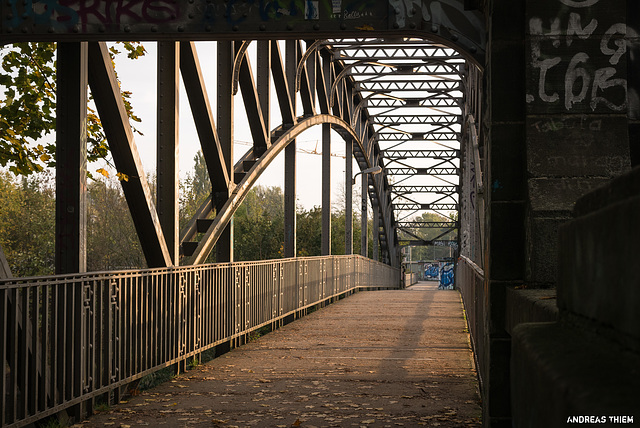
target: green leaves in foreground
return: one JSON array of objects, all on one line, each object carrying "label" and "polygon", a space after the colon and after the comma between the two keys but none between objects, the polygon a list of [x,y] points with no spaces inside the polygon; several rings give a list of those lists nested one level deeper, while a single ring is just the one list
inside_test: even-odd
[{"label": "green leaves in foreground", "polygon": [[[34,172],[42,171],[44,167],[55,167],[55,155],[56,99],[56,43],[18,43],[0,49],[0,83],[3,93],[0,100],[0,166],[7,167],[14,175],[28,175]],[[89,106],[87,114],[88,161],[93,161],[106,158],[109,152],[101,122],[95,111]],[[122,42],[118,46],[122,46],[130,59],[135,59],[145,54],[145,48],[138,42]],[[131,93],[123,90],[123,100],[131,121],[140,123],[140,118],[134,115],[130,100]],[[112,59],[122,52],[112,45],[110,52]]]}]

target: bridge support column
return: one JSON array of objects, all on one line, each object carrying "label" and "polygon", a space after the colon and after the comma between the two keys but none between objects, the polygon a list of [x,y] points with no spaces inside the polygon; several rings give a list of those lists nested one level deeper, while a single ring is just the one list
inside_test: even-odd
[{"label": "bridge support column", "polygon": [[[285,149],[285,153],[284,214],[284,257],[295,257],[297,252],[296,247],[296,141],[293,139]],[[292,103],[294,114],[294,121],[296,108],[295,80],[297,65],[297,41],[293,40],[287,40],[285,50],[285,66],[290,99]]]},{"label": "bridge support column", "polygon": [[378,204],[374,202],[372,205],[373,216],[372,235],[372,246],[373,244],[372,250],[373,254],[372,254],[371,258],[377,261],[381,260],[380,259],[379,252],[379,239],[380,235],[379,234],[380,230],[379,227],[380,217],[379,208]]},{"label": "bridge support column", "polygon": [[352,198],[353,188],[352,184],[353,168],[353,141],[349,139],[346,141],[345,182],[345,255],[353,254],[353,203]]},{"label": "bridge support column", "polygon": [[87,149],[88,48],[86,43],[59,43],[58,48],[56,147],[56,240],[55,273],[76,273],[86,271],[86,193]]},{"label": "bridge support column", "polygon": [[331,255],[331,126],[328,124],[323,124],[322,127],[322,214],[321,255]]},{"label": "bridge support column", "polygon": [[361,192],[362,192],[361,197],[361,255],[368,258],[368,234],[367,227],[368,221],[367,206],[368,190],[368,186],[369,174],[361,174],[362,183]]},{"label": "bridge support column", "polygon": [[159,98],[157,106],[157,207],[159,219],[170,256],[175,265],[179,265],[179,210],[178,206],[179,192],[178,186],[179,180],[178,157],[179,89],[179,62],[180,51],[179,42],[158,42],[158,49],[157,92]]},{"label": "bridge support column", "polygon": [[[56,169],[56,233],[55,270],[56,274],[86,272],[86,239],[87,223],[86,219],[87,135],[88,63],[88,46],[86,42],[58,44],[57,76]],[[58,338],[59,345],[56,349],[57,394],[63,399],[80,396],[86,376],[86,367],[84,359],[83,344],[85,337],[85,324],[83,306],[83,287],[81,283],[58,287],[56,291],[60,304],[68,310],[54,309],[58,331],[63,336]],[[66,410],[73,418],[81,418],[86,412],[86,404],[80,403]],[[30,330],[29,326],[22,325],[24,329]]]},{"label": "bridge support column", "polygon": [[[221,143],[224,160],[230,180],[229,188],[226,193],[218,192],[212,195],[213,203],[218,213],[222,209],[229,196],[231,190],[234,185],[233,180],[234,175],[233,166],[234,118],[233,75],[233,67],[235,55],[234,42],[221,41],[217,43],[218,70],[217,83],[218,87],[217,94],[217,131]],[[232,218],[216,244],[216,262],[233,262],[233,220]]]}]

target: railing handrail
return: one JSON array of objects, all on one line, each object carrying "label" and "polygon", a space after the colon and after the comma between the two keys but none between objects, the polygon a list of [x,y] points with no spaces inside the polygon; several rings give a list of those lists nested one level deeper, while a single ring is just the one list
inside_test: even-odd
[{"label": "railing handrail", "polygon": [[0,278],[0,288],[12,288],[16,286],[25,286],[36,283],[45,282],[51,284],[55,284],[61,281],[63,282],[87,279],[98,279],[99,277],[112,278],[125,276],[132,277],[137,277],[149,274],[174,273],[186,272],[211,268],[219,268],[239,266],[254,266],[275,263],[279,262],[342,258],[356,258],[365,260],[369,263],[387,267],[399,271],[399,269],[390,266],[382,262],[367,258],[361,255],[354,254],[352,255],[310,256],[252,261],[229,262],[219,263],[210,263],[195,265],[189,265],[175,266],[160,268],[133,268],[113,270],[106,270],[67,274],[59,274],[35,276],[22,277]]},{"label": "railing handrail", "polygon": [[117,401],[119,388],[152,372],[196,356],[216,346],[247,335],[253,330],[288,317],[294,318],[308,308],[363,289],[401,288],[400,270],[358,255],[344,255],[285,259],[122,271],[7,279],[0,282],[0,356],[0,391],[8,391],[0,399],[0,426],[23,426],[75,405],[105,394]]}]

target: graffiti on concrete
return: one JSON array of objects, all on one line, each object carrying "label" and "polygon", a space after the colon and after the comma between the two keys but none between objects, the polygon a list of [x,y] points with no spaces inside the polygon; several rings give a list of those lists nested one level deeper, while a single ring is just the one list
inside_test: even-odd
[{"label": "graffiti on concrete", "polygon": [[31,18],[35,24],[46,25],[52,25],[54,29],[64,28],[69,29],[74,28],[84,30],[89,23],[105,25],[140,22],[155,23],[164,23],[174,21],[181,16],[180,2],[171,0],[121,0],[105,2],[90,0],[9,0],[8,4],[11,10],[9,24],[17,27],[23,19]]},{"label": "graffiti on concrete", "polygon": [[56,32],[63,31],[86,32],[98,28],[105,29],[127,25],[132,26],[138,24],[171,24],[189,26],[196,24],[211,25],[215,24],[238,25],[245,23],[264,23],[282,20],[287,22],[314,21],[321,19],[356,20],[369,17],[386,15],[386,9],[374,0],[230,0],[214,2],[207,0],[192,0],[188,2],[176,0],[120,0],[106,1],[84,0],[8,0],[6,4],[8,8],[5,14],[7,28],[18,28],[27,24],[44,27]]},{"label": "graffiti on concrete", "polygon": [[454,289],[454,264],[450,263],[445,265],[441,268],[440,277],[440,282],[439,289]]},{"label": "graffiti on concrete", "polygon": [[[624,22],[604,22],[595,9],[586,9],[598,4],[601,0],[558,0],[558,10],[556,16],[550,17],[532,16],[527,23],[530,39],[530,65],[537,82],[537,91],[527,93],[527,103],[541,102],[561,105],[565,111],[574,111],[578,107],[582,107],[583,112],[587,106],[590,110],[625,111],[627,107],[626,94],[627,86],[625,56],[627,49],[627,28]],[[601,14],[612,17],[616,14]],[[567,62],[564,58],[570,58]]]}]

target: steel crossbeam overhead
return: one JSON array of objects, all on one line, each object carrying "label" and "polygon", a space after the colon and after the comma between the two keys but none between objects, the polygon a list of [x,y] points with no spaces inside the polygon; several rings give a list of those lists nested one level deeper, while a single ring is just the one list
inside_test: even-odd
[{"label": "steel crossbeam overhead", "polygon": [[384,41],[380,42],[373,41],[369,44],[356,45],[352,48],[346,46],[342,47],[339,43],[333,43],[336,48],[335,58],[344,60],[367,59],[382,59],[407,58],[416,61],[451,61],[456,60],[460,63],[464,62],[464,58],[459,54],[446,47],[434,45],[430,46],[420,45],[418,41],[413,47],[410,43],[405,43],[394,45],[387,45]]},{"label": "steel crossbeam overhead", "polygon": [[356,89],[360,91],[389,91],[410,92],[423,91],[427,92],[438,91],[441,93],[458,91],[464,91],[460,81],[440,80],[395,80],[380,80],[357,82]]},{"label": "steel crossbeam overhead", "polygon": [[462,133],[454,132],[381,132],[376,134],[378,135],[380,141],[397,142],[412,140],[427,140],[459,142]]},{"label": "steel crossbeam overhead", "polygon": [[394,210],[398,211],[407,210],[423,210],[446,211],[453,211],[458,210],[459,207],[458,204],[431,203],[394,203],[393,206]]},{"label": "steel crossbeam overhead", "polygon": [[411,176],[420,175],[459,175],[459,168],[422,168],[413,167],[409,168],[385,168],[385,173],[391,175],[407,175]]},{"label": "steel crossbeam overhead", "polygon": [[352,70],[352,74],[360,76],[375,76],[384,77],[405,75],[406,76],[419,77],[430,80],[435,76],[446,79],[459,78],[461,73],[451,66],[439,64],[420,64],[399,62],[398,59],[382,61],[381,59],[376,59],[376,62],[362,64],[354,66]]},{"label": "steel crossbeam overhead", "polygon": [[430,193],[450,195],[452,194],[459,193],[459,186],[398,186],[391,185],[391,192],[396,194],[417,193]]},{"label": "steel crossbeam overhead", "polygon": [[401,229],[412,228],[452,228],[450,229],[458,228],[459,226],[458,222],[452,221],[434,221],[430,222],[418,221],[397,221],[397,227]]},{"label": "steel crossbeam overhead", "polygon": [[406,124],[437,125],[452,125],[459,124],[460,116],[456,115],[427,115],[429,114],[421,115],[373,115],[372,118],[374,123],[381,124],[399,125]]},{"label": "steel crossbeam overhead", "polygon": [[381,153],[385,159],[394,160],[399,160],[411,158],[411,159],[422,158],[447,159],[460,158],[460,150],[383,150]]},{"label": "steel crossbeam overhead", "polygon": [[397,109],[423,107],[459,107],[464,99],[461,97],[451,97],[447,96],[446,98],[438,97],[414,98],[404,97],[406,98],[394,98],[381,96],[383,97],[371,97],[364,101],[366,107],[373,108],[379,108],[392,107]]}]

